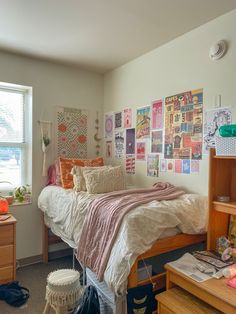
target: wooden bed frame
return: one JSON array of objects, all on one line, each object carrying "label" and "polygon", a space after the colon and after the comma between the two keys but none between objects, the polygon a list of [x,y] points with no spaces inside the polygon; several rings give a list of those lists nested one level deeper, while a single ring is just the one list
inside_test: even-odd
[{"label": "wooden bed frame", "polygon": [[[156,241],[152,247],[147,251],[139,256],[132,267],[130,274],[128,278],[128,288],[131,288],[139,286],[150,283],[150,278],[142,281],[138,281],[138,262],[148,258],[172,251],[178,249],[183,248],[190,245],[199,243],[206,242],[206,234],[200,234],[190,235],[181,233],[177,235],[161,239]],[[44,218],[43,221],[43,262],[46,263],[48,262],[48,253],[49,245],[58,243],[63,242],[60,238],[55,235],[51,235],[49,232],[49,228],[44,224]],[[152,276],[152,281],[155,285],[154,290],[158,290],[165,287],[165,272],[154,276]]]}]

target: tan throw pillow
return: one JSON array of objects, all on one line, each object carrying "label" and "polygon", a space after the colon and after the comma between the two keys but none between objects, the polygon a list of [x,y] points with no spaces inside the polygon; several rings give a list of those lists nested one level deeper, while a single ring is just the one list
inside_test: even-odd
[{"label": "tan throw pillow", "polygon": [[73,166],[71,173],[73,176],[74,190],[78,192],[81,191],[87,191],[85,179],[83,174],[84,170],[87,170],[92,171],[97,170],[101,171],[105,169],[110,168],[110,166],[92,167]]},{"label": "tan throw pillow", "polygon": [[121,166],[117,166],[115,167],[110,167],[106,169],[98,169],[93,171],[84,169],[83,174],[85,179],[87,191],[91,194],[105,193],[120,190],[124,190],[125,188],[125,178],[124,173]]}]

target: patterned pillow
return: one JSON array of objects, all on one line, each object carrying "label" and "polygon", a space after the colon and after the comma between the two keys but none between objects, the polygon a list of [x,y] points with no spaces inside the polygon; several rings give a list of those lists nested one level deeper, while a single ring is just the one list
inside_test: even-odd
[{"label": "patterned pillow", "polygon": [[85,159],[87,160],[81,159],[68,159],[62,158],[60,157],[59,159],[61,176],[61,180],[63,188],[68,189],[74,188],[73,187],[73,177],[71,173],[72,168],[76,165],[79,166],[91,166],[91,167],[95,166],[99,167],[104,165],[102,156],[95,159]]},{"label": "patterned pillow", "polygon": [[106,169],[101,170],[103,171],[97,170],[92,171],[90,170],[84,170],[83,173],[85,179],[87,191],[91,194],[104,193],[120,190],[124,190],[125,188],[125,178],[124,173],[121,166],[118,166],[114,167],[110,167]]},{"label": "patterned pillow", "polygon": [[53,164],[49,166],[48,170],[48,174],[47,183],[46,185],[55,185],[59,186],[63,185],[61,183],[60,168],[59,161],[57,158]]},{"label": "patterned pillow", "polygon": [[96,170],[103,171],[103,170],[111,167],[111,166],[90,167],[84,166],[86,167],[77,166],[73,166],[71,173],[73,176],[74,190],[78,192],[81,191],[87,191],[86,184],[83,172],[85,171],[83,170],[88,170],[92,171]]}]

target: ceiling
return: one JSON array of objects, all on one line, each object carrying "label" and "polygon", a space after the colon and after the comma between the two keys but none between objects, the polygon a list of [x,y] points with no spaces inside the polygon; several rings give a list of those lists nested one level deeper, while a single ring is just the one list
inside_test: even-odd
[{"label": "ceiling", "polygon": [[0,49],[48,60],[74,65],[100,73],[104,73],[121,65],[207,22],[236,8],[236,0],[0,0]]}]

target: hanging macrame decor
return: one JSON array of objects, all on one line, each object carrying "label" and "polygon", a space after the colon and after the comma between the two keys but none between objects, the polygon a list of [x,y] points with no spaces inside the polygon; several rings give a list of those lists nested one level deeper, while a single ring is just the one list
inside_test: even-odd
[{"label": "hanging macrame decor", "polygon": [[51,144],[51,122],[49,121],[39,121],[40,128],[41,134],[42,147],[43,155],[43,163],[42,172],[42,176],[47,176],[46,156]]}]

